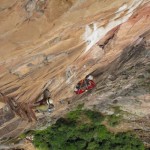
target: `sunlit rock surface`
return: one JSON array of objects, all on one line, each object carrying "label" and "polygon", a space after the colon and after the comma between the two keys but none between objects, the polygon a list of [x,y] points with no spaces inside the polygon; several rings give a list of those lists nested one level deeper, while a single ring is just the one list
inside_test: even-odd
[{"label": "sunlit rock surface", "polygon": [[[54,102],[56,108],[52,115],[54,118],[59,117],[70,109],[70,104],[68,104],[68,98],[72,99],[74,106],[76,100],[81,97],[76,97],[73,91],[76,83],[87,75],[96,70],[105,71],[107,77],[111,78],[110,72],[105,69],[120,57],[123,58],[122,52],[128,50],[127,47],[141,45],[142,42],[145,42],[146,51],[146,55],[142,57],[143,61],[147,58],[145,64],[148,64],[149,58],[149,46],[150,38],[149,34],[150,26],[150,4],[148,0],[75,0],[10,0],[1,0],[0,3],[0,92],[4,93],[6,96],[13,97],[19,102],[34,102],[46,87],[51,91]],[[0,113],[0,138],[2,142],[8,140],[12,137],[15,137],[26,129],[33,128],[35,127],[35,122],[29,123],[25,120],[21,120],[15,114],[11,113],[1,98],[0,105],[1,110]],[[136,106],[133,102],[131,107],[126,106],[130,104],[121,103],[125,110],[133,113],[136,113],[142,117],[149,115],[150,105],[150,97],[149,93],[143,93],[139,96],[144,102],[144,96],[146,96],[146,103]],[[98,97],[95,101],[95,105],[103,99]],[[106,94],[111,95],[115,91],[111,91],[112,93],[106,93],[106,90],[101,96]],[[91,97],[90,105],[94,105],[93,98]],[[99,82],[104,78],[97,78],[95,79]],[[115,71],[112,66],[111,73],[115,73]],[[147,78],[147,82],[149,82],[150,78]],[[122,78],[116,82],[120,82]],[[116,63],[115,66],[120,65]],[[123,87],[128,89],[129,85],[127,87]]]}]

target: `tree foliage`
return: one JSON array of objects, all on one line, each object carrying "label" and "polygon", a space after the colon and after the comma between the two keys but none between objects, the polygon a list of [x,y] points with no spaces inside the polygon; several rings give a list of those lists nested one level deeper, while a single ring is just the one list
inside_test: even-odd
[{"label": "tree foliage", "polygon": [[130,133],[122,133],[114,134],[110,132],[106,129],[107,128],[100,123],[104,120],[104,116],[97,112],[89,110],[83,110],[79,107],[78,109],[69,113],[65,118],[61,118],[53,125],[44,130],[40,131],[36,131],[34,137],[34,143],[36,147],[40,150],[144,150],[144,146],[142,142],[140,140]]}]

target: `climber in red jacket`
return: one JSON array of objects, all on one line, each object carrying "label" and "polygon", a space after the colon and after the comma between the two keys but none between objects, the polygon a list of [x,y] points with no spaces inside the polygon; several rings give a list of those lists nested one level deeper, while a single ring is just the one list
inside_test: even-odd
[{"label": "climber in red jacket", "polygon": [[84,93],[84,92],[94,88],[96,85],[94,81],[93,80],[93,76],[89,75],[84,78],[86,79],[81,80],[77,85],[74,91],[76,94],[80,94]]}]

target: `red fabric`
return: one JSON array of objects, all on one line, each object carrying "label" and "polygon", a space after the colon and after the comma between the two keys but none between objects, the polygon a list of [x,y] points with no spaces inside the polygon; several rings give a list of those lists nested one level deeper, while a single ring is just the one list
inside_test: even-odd
[{"label": "red fabric", "polygon": [[74,92],[77,94],[81,94],[85,92],[86,91],[82,89],[78,89],[80,90]]},{"label": "red fabric", "polygon": [[94,81],[92,79],[91,81],[90,79],[89,84],[86,89],[89,90],[95,87],[96,85]]},{"label": "red fabric", "polygon": [[[96,85],[94,81],[93,80],[89,80],[89,85],[85,88],[83,89],[81,88],[77,91],[73,91],[77,94],[81,94],[85,92],[87,90],[93,89]],[[82,80],[78,83],[83,83],[83,80]]]}]

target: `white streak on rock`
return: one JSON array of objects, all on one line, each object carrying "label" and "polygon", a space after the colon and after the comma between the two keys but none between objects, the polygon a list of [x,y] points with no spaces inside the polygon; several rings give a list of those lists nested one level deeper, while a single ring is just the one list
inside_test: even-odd
[{"label": "white streak on rock", "polygon": [[127,13],[131,13],[144,1],[142,0],[134,0],[133,3],[127,8],[129,9]]},{"label": "white streak on rock", "polygon": [[116,12],[117,13],[118,13],[125,10],[127,8],[127,4],[125,4],[121,6]]},{"label": "white streak on rock", "polygon": [[[117,26],[127,21],[131,15],[132,15],[134,11],[143,1],[144,0],[134,0],[132,4],[129,7],[128,5],[128,10],[129,9],[125,15],[120,18],[116,19],[116,16],[110,20],[110,21],[107,25],[106,27],[102,27],[98,28],[97,25],[97,23],[93,23],[93,28],[91,28],[91,25],[86,25],[85,30],[85,34],[84,32],[83,39],[87,42],[87,46],[85,52],[86,52],[97,43],[100,39],[104,37],[107,33],[108,32]],[[125,5],[124,5],[118,9],[117,12],[119,12],[126,9],[127,6]],[[118,14],[119,13],[115,14],[118,15]]]}]

